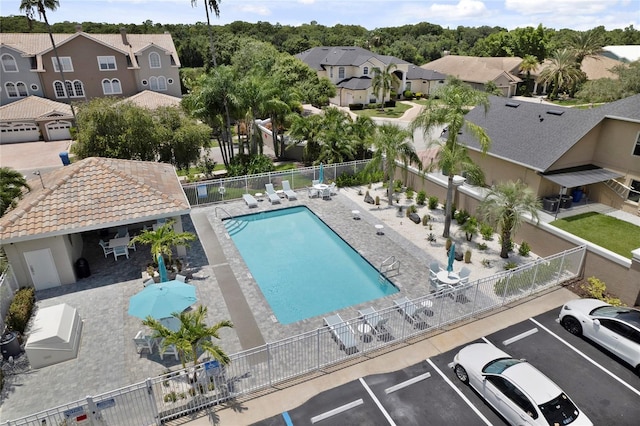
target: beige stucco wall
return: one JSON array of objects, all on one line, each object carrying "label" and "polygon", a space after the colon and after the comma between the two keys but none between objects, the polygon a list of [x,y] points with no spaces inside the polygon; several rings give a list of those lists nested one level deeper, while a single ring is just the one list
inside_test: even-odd
[{"label": "beige stucco wall", "polygon": [[[171,65],[171,56],[164,50],[154,46],[148,48],[136,55],[139,67],[136,71],[136,83],[139,91],[147,90],[151,90],[148,81],[151,76],[164,76],[167,80],[167,90],[158,92],[177,97],[181,97],[180,81],[179,76],[179,67]],[[161,68],[150,68],[149,55],[153,52],[160,54]],[[147,80],[147,86],[142,84],[142,80]],[[173,81],[170,84],[169,80]]]}]

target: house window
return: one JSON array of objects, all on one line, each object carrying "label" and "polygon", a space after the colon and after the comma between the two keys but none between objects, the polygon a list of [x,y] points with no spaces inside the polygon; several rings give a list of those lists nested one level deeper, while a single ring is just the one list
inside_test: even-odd
[{"label": "house window", "polygon": [[111,80],[107,79],[103,79],[102,82],[103,92],[105,95],[120,94],[122,93],[120,81],[117,79],[113,79]]},{"label": "house window", "polygon": [[2,66],[4,72],[17,72],[18,70],[17,64],[14,57],[13,56],[8,54],[4,54],[1,58]]},{"label": "house window", "polygon": [[53,82],[55,94],[57,98],[66,98],[68,93],[68,97],[75,98],[80,97],[84,97],[84,91],[83,84],[80,80],[71,81],[67,80],[64,85],[59,81]]},{"label": "house window", "polygon": [[365,66],[363,69],[363,75],[368,75],[369,73],[369,68]]},{"label": "house window", "polygon": [[333,78],[333,67],[330,67],[330,78]]},{"label": "house window", "polygon": [[170,65],[172,66],[176,66],[176,62],[173,56],[174,55],[170,56]]},{"label": "house window", "polygon": [[[65,72],[72,72],[73,70],[72,62],[70,57],[59,57],[60,63],[61,65],[62,63],[62,71]],[[52,60],[54,71],[59,72],[60,70],[57,59],[56,57],[52,57]]]},{"label": "house window", "polygon": [[634,156],[640,156],[640,131],[637,135],[636,141],[634,146],[633,153]]},{"label": "house window", "polygon": [[17,82],[16,84],[16,88],[18,92],[18,97],[24,97],[28,96],[28,92],[25,83],[21,82]]},{"label": "house window", "polygon": [[343,67],[339,67],[338,72],[338,78],[340,79],[344,79],[345,77],[345,68]]},{"label": "house window", "polygon": [[161,63],[159,54],[155,52],[151,52],[149,55],[149,60],[150,68],[161,68]]},{"label": "house window", "polygon": [[39,86],[36,84],[32,84],[31,83],[30,88],[33,91],[37,91],[39,90]]},{"label": "house window", "polygon": [[22,82],[12,83],[14,82],[6,82],[5,85],[5,89],[9,98],[17,98],[24,97],[28,96],[27,86]]},{"label": "house window", "polygon": [[117,70],[115,57],[113,56],[98,56],[97,58],[99,66],[99,70],[103,71],[110,70]]},{"label": "house window", "polygon": [[640,202],[640,181],[632,179],[630,183],[631,190],[629,191],[628,200],[636,202]]},{"label": "house window", "polygon": [[166,78],[163,76],[157,77],[153,76],[155,77],[150,77],[149,80],[150,89],[154,91],[166,91],[167,89],[167,85]]}]

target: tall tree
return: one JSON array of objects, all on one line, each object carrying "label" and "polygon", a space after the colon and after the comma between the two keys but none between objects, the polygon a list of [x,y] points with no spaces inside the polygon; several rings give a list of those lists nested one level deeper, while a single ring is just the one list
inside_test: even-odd
[{"label": "tall tree", "polygon": [[[217,18],[220,16],[219,3],[222,1],[214,0],[203,0],[205,4],[205,8],[207,24],[207,29],[209,38],[210,46],[211,58],[213,67],[217,67],[216,54],[215,49],[215,45],[210,20],[210,16],[209,11],[213,12]],[[195,7],[197,3],[197,0],[191,0],[191,6]]]},{"label": "tall tree", "polygon": [[131,239],[130,244],[141,243],[139,244],[149,245],[153,261],[155,262],[159,255],[167,256],[169,265],[172,259],[172,249],[176,246],[186,246],[192,241],[196,240],[196,235],[190,232],[185,232],[179,233],[175,232],[174,227],[175,220],[171,220],[154,230],[144,230],[138,235]]},{"label": "tall tree", "polygon": [[580,68],[583,60],[587,57],[594,57],[600,54],[604,45],[604,39],[602,33],[594,29],[589,31],[575,33],[570,39],[570,49],[575,57],[575,60],[578,65],[578,68]]},{"label": "tall tree", "polygon": [[480,214],[484,221],[493,225],[499,230],[501,237],[501,251],[500,256],[503,258],[508,258],[508,252],[512,245],[512,238],[513,234],[524,221],[526,213],[538,222],[538,211],[541,207],[540,202],[534,192],[521,181],[510,181],[505,183],[501,183],[495,186],[486,196],[481,202],[478,208]]},{"label": "tall tree", "polygon": [[[209,354],[223,365],[230,364],[230,359],[220,346],[213,343],[212,339],[220,339],[220,330],[224,328],[230,328],[234,326],[229,320],[223,320],[209,327],[205,322],[208,308],[200,305],[195,310],[171,314],[179,321],[180,327],[177,331],[173,331],[164,326],[161,322],[149,316],[142,323],[153,331],[152,338],[163,338],[160,350],[164,351],[169,345],[175,345],[184,369],[187,362],[193,362],[194,368],[198,363],[198,354],[200,350]],[[194,381],[196,376],[194,371]]]},{"label": "tall tree", "polygon": [[525,94],[530,94],[530,90],[529,86],[531,78],[531,72],[537,68],[538,64],[538,59],[532,55],[528,54],[524,56],[519,68],[522,73],[523,71],[526,75],[525,84],[526,89]]},{"label": "tall tree", "polygon": [[577,86],[577,84],[585,80],[586,76],[579,68],[574,54],[569,48],[554,51],[554,52],[548,64],[541,72],[539,78],[540,82],[544,84],[552,84],[552,91],[549,96],[551,99],[555,99],[562,88],[572,93]]},{"label": "tall tree", "polygon": [[[438,165],[448,177],[447,195],[445,209],[445,222],[443,237],[448,238],[450,234],[450,228],[452,217],[452,206],[454,190],[453,179],[455,175],[461,173],[469,163],[461,153],[458,135],[464,129],[479,142],[482,152],[486,153],[490,147],[491,141],[485,130],[481,127],[469,121],[465,120],[465,116],[469,109],[475,106],[482,106],[486,112],[489,107],[488,94],[476,90],[456,79],[450,78],[445,86],[439,89],[436,96],[429,99],[426,105],[411,123],[411,130],[422,129],[425,139],[429,140],[431,131],[446,125],[446,141],[440,149],[448,151],[439,155]],[[431,142],[430,145],[440,143],[436,140]]]},{"label": "tall tree", "polygon": [[411,141],[412,133],[408,130],[401,128],[395,124],[385,123],[377,127],[372,139],[373,155],[371,162],[367,165],[367,169],[372,170],[378,170],[383,166],[388,181],[387,194],[389,207],[393,205],[393,179],[395,174],[396,164],[396,160],[401,160],[406,168],[410,164],[414,164],[418,166],[419,170],[422,170],[422,163],[415,151]]},{"label": "tall tree", "polygon": [[9,209],[15,207],[19,199],[22,198],[24,190],[31,190],[24,176],[16,170],[6,167],[0,167],[0,217],[4,215]]},{"label": "tall tree", "polygon": [[382,69],[378,67],[374,67],[372,71],[373,73],[373,78],[372,82],[373,90],[379,98],[379,102],[381,103],[381,110],[384,111],[384,103],[387,95],[392,89],[394,82],[398,82],[398,78],[393,74],[393,70],[397,68],[397,64],[390,63]]},{"label": "tall tree", "polygon": [[355,153],[354,134],[350,131],[353,120],[348,114],[335,107],[325,108],[322,120],[321,134],[319,138],[321,142],[320,150],[318,158],[315,162],[323,162],[327,164],[336,163],[353,160]]},{"label": "tall tree", "polygon": [[68,88],[64,74],[63,68],[53,36],[52,30],[47,18],[46,10],[55,11],[59,5],[59,0],[21,0],[19,10],[25,12],[30,24],[34,17],[36,11],[43,20],[44,20],[54,52],[62,83],[64,87],[64,94],[66,99],[70,106],[74,121],[77,126],[75,110],[70,97]]}]

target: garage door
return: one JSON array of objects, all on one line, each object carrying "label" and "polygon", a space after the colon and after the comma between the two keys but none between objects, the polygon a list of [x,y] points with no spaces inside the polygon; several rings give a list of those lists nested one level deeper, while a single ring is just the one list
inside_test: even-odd
[{"label": "garage door", "polygon": [[40,133],[36,123],[22,122],[17,122],[13,123],[0,123],[0,144],[10,143],[25,142],[38,141],[40,138]]},{"label": "garage door", "polygon": [[71,139],[70,132],[71,123],[67,121],[61,121],[57,122],[53,122],[47,123],[46,127],[49,141],[62,140]]}]

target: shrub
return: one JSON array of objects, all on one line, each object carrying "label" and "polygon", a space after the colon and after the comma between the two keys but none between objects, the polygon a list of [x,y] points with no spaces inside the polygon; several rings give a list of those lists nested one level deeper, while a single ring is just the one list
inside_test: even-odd
[{"label": "shrub", "polygon": [[485,251],[483,250],[487,250],[488,247],[487,244],[483,243],[479,243],[477,246],[478,250]]},{"label": "shrub", "polygon": [[428,199],[428,205],[429,209],[433,210],[437,209],[439,201],[437,196],[430,196]]},{"label": "shrub", "polygon": [[505,269],[503,270],[509,270],[514,269],[518,266],[517,263],[516,263],[512,261],[508,261],[510,262],[506,262],[503,268]]},{"label": "shrub", "polygon": [[418,205],[424,205],[425,203],[426,197],[426,193],[424,190],[420,190],[417,194],[416,199],[416,201]]},{"label": "shrub", "polygon": [[417,99],[421,99],[423,97],[423,93],[421,92],[417,92],[416,94],[415,92],[415,96]]},{"label": "shrub", "polygon": [[465,251],[464,258],[464,262],[468,264],[469,263],[471,262],[471,257],[472,253],[470,249],[468,249]]},{"label": "shrub", "polygon": [[470,217],[461,225],[460,230],[465,233],[465,237],[467,241],[472,241],[473,236],[477,235],[478,231],[478,226],[476,217]]},{"label": "shrub", "polygon": [[461,210],[457,212],[456,213],[454,217],[458,224],[463,225],[470,217],[470,213],[465,210]]},{"label": "shrub", "polygon": [[493,240],[494,228],[489,225],[484,223],[480,225],[480,233],[485,241],[489,241]]},{"label": "shrub", "polygon": [[8,325],[9,329],[17,332],[23,335],[29,320],[32,314],[35,301],[35,290],[32,288],[23,287],[17,291],[12,302],[9,307],[9,311],[6,320],[6,324]]},{"label": "shrub", "polygon": [[587,280],[587,284],[583,284],[580,288],[587,293],[589,297],[595,298],[601,300],[614,306],[623,306],[623,304],[619,298],[611,297],[606,292],[606,286],[604,282],[595,277],[589,277]]},{"label": "shrub", "polygon": [[407,89],[403,93],[404,98],[409,99],[413,99],[414,95],[412,91]]},{"label": "shrub", "polygon": [[407,200],[413,200],[414,193],[413,189],[409,188],[408,188],[405,193]]},{"label": "shrub", "polygon": [[[509,277],[498,280],[494,286],[495,295],[502,296],[504,295],[509,296],[515,294],[523,290],[530,290],[535,285],[545,285],[551,281],[556,279],[561,259],[556,259],[546,262],[540,263],[536,266],[525,269],[519,272],[514,273]],[[505,269],[508,264],[513,262],[505,263]]]},{"label": "shrub", "polygon": [[430,218],[429,215],[423,215],[422,220],[422,225],[425,226],[427,225]]},{"label": "shrub", "polygon": [[417,213],[417,206],[412,204],[408,208],[408,212],[411,213]]},{"label": "shrub", "polygon": [[481,262],[484,267],[489,268],[492,266],[491,261],[492,260],[484,258]]},{"label": "shrub", "polygon": [[390,108],[394,108],[396,105],[396,104],[395,100],[392,100],[384,102],[384,107]]},{"label": "shrub", "polygon": [[528,256],[531,250],[531,249],[529,245],[526,241],[523,241],[520,246],[518,250],[519,254],[522,256]]},{"label": "shrub", "polygon": [[166,403],[171,402],[175,402],[177,399],[177,395],[175,391],[172,391],[164,395],[163,400]]},{"label": "shrub", "polygon": [[402,192],[403,183],[402,181],[398,179],[393,181],[393,191],[398,193]]},{"label": "shrub", "polygon": [[369,173],[362,170],[357,173],[353,174],[349,174],[344,172],[336,178],[336,185],[339,187],[348,187],[361,185],[368,184],[373,181],[378,181],[382,180],[383,175],[383,171],[378,171]]}]

